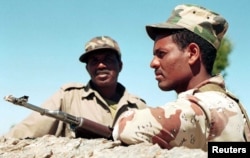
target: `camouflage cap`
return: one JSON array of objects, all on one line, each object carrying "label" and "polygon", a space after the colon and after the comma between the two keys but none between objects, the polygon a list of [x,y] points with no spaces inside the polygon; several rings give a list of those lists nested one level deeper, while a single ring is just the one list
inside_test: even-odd
[{"label": "camouflage cap", "polygon": [[88,56],[90,53],[97,52],[102,52],[98,50],[106,50],[104,49],[112,50],[115,54],[116,52],[118,57],[120,60],[121,56],[120,49],[116,41],[110,37],[108,36],[98,36],[93,38],[88,42],[86,43],[85,48],[85,52],[80,56],[79,60],[82,62],[87,62]]},{"label": "camouflage cap", "polygon": [[193,32],[201,37],[210,43],[217,49],[219,48],[222,39],[227,30],[228,26],[228,24],[226,20],[218,14],[214,12],[200,6],[193,5],[187,4],[189,5],[180,5],[176,6],[174,10],[173,9],[172,14],[166,22],[152,25],[148,25],[146,26],[146,30],[151,39],[155,40],[156,35],[164,31],[166,31],[166,29],[182,29],[184,28],[189,30]]}]

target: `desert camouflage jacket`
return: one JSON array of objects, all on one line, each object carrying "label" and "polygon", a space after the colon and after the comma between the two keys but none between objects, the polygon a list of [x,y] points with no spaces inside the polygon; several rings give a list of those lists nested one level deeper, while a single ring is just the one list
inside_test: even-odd
[{"label": "desert camouflage jacket", "polygon": [[[244,132],[245,118],[237,102],[231,97],[227,93],[224,88],[224,82],[222,76],[216,76],[203,82],[194,89],[189,90],[179,94],[176,101],[167,103],[166,105],[154,108],[150,108],[139,110],[133,110],[125,112],[118,120],[113,133],[114,140],[118,139],[127,144],[134,144],[144,142],[157,143],[163,148],[170,149],[177,146],[185,146],[191,148],[199,148],[207,151],[207,141],[245,141]],[[221,88],[225,91],[220,91]]]}]

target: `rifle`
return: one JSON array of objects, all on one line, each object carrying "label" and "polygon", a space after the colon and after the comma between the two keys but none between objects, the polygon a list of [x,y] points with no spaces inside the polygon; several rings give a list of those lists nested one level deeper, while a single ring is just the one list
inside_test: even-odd
[{"label": "rifle", "polygon": [[57,110],[50,110],[38,107],[29,103],[28,102],[28,96],[24,96],[19,98],[14,97],[11,95],[3,97],[5,100],[12,103],[16,105],[22,106],[38,112],[42,115],[44,115],[57,119],[66,123],[70,124],[71,129],[75,132],[77,138],[81,137],[82,138],[104,138],[112,140],[112,128],[109,127],[90,120],[82,117],[77,117],[61,111]]}]

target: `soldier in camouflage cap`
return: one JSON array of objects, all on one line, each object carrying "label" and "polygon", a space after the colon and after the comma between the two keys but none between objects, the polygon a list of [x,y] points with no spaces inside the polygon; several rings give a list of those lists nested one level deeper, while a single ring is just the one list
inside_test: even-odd
[{"label": "soldier in camouflage cap", "polygon": [[[86,63],[86,69],[90,76],[89,82],[85,85],[81,83],[69,83],[64,85],[42,105],[43,108],[62,111],[79,117],[83,117],[112,128],[120,114],[129,109],[141,109],[146,107],[145,102],[139,97],[128,92],[124,85],[118,82],[118,77],[122,69],[121,53],[117,42],[108,36],[99,36],[90,40],[85,47],[85,53],[80,57],[80,61]],[[36,112],[34,112],[20,123],[14,126],[4,137],[27,138],[40,137],[49,134],[60,136],[70,137],[72,138],[76,136],[74,132],[71,129],[70,125],[49,117],[43,116]],[[83,135],[83,138],[93,138],[91,133]]]},{"label": "soldier in camouflage cap", "polygon": [[163,148],[169,149],[179,146],[185,146],[191,148],[199,148],[206,151],[208,141],[246,141],[250,139],[249,130],[247,123],[248,117],[243,107],[235,97],[226,90],[223,78],[219,75],[212,75],[212,70],[217,50],[228,26],[226,20],[219,15],[200,6],[188,5],[179,5],[174,10],[171,16],[166,22],[154,25],[150,25],[146,26],[146,30],[150,38],[154,40],[153,57],[150,65],[155,71],[155,77],[161,90],[166,91],[174,90],[178,95],[177,99],[162,106],[155,108],[150,108],[139,110],[131,110],[124,113],[118,120],[113,132],[114,141],[118,139],[127,144],[134,144],[144,142],[156,143]]}]

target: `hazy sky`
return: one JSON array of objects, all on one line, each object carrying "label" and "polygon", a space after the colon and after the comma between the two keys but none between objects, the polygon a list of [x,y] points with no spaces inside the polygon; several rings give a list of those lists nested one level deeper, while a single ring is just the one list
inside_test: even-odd
[{"label": "hazy sky", "polygon": [[[85,43],[95,36],[106,35],[113,37],[119,43],[122,53],[122,59],[124,63],[123,69],[119,77],[119,81],[127,87],[128,91],[142,97],[149,105],[154,106],[162,105],[169,101],[175,100],[176,94],[173,92],[164,92],[159,89],[155,80],[153,70],[148,66],[153,56],[152,51],[153,43],[147,35],[145,29],[145,24],[151,24],[165,21],[170,14],[172,10],[176,5],[186,3],[201,5],[219,13],[227,19],[229,23],[229,29],[226,36],[233,42],[233,50],[230,56],[230,66],[226,69],[227,75],[226,80],[227,88],[243,101],[242,102],[249,113],[250,109],[250,98],[248,90],[250,86],[249,82],[250,78],[247,66],[250,60],[250,43],[248,38],[250,37],[249,25],[250,21],[245,18],[250,13],[247,13],[250,4],[249,0],[232,1],[204,0],[142,0],[140,1],[130,0],[123,1],[113,0],[5,0],[0,0],[0,71],[1,75],[0,80],[0,97],[3,97],[10,94],[19,97],[26,95],[30,96],[29,102],[38,106],[59,89],[61,85],[71,82],[79,82],[84,83],[88,82],[89,77],[85,69],[85,65],[79,62],[79,56],[83,53]],[[0,123],[0,135],[8,131],[11,125],[16,124],[32,112],[28,109],[19,107],[7,102],[0,98],[0,111],[1,116]]]}]

